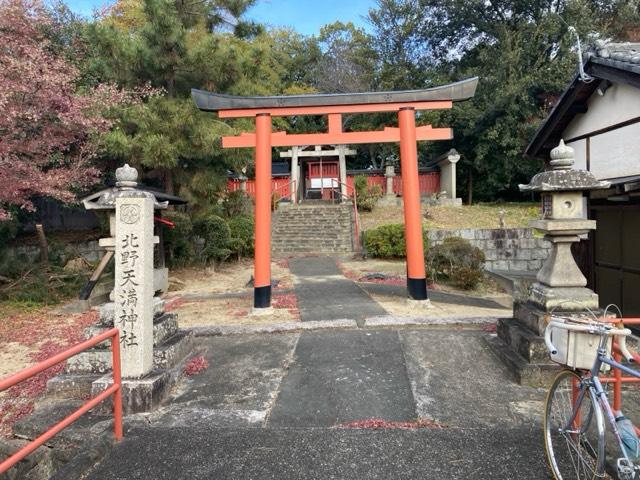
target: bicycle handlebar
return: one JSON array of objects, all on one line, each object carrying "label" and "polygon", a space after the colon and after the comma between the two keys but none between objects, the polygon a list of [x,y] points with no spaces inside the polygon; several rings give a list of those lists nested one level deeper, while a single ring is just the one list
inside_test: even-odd
[{"label": "bicycle handlebar", "polygon": [[553,344],[551,340],[551,328],[553,327],[578,332],[601,335],[620,337],[618,344],[620,351],[625,358],[630,362],[634,361],[633,356],[628,350],[626,346],[626,337],[631,335],[631,331],[625,328],[623,329],[610,328],[603,324],[591,324],[579,325],[566,323],[552,319],[545,328],[544,337],[545,344],[550,353],[553,355],[557,354],[557,349]]}]

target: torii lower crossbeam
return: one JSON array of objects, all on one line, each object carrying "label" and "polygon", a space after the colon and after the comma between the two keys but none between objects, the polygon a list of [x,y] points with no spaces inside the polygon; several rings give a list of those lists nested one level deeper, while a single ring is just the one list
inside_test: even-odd
[{"label": "torii lower crossbeam", "polygon": [[[286,147],[312,145],[339,145],[400,142],[400,128],[386,128],[382,131],[325,133],[305,134],[289,134],[285,132],[272,132],[271,137],[272,147]],[[434,128],[430,126],[416,127],[416,141],[431,140],[450,140],[453,135],[451,128]],[[222,148],[256,147],[256,133],[244,133],[238,136],[227,136],[222,139]]]}]

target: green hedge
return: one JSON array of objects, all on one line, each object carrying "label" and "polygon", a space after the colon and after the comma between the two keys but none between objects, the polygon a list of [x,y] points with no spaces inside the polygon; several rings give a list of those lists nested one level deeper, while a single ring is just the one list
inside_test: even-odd
[{"label": "green hedge", "polygon": [[[364,246],[367,255],[377,258],[404,258],[406,255],[406,244],[403,224],[391,224],[381,226],[364,232]],[[427,250],[427,236],[423,235],[425,253]]]},{"label": "green hedge", "polygon": [[252,255],[254,251],[254,219],[250,216],[239,216],[229,220],[228,223],[230,231],[230,239],[229,248],[234,256],[239,259],[240,258]]},{"label": "green hedge", "polygon": [[[428,248],[426,235],[423,234],[426,263],[429,278],[438,281],[445,281],[457,287],[464,289],[475,289],[484,277],[483,268],[485,257],[483,252],[466,240],[458,237],[449,237],[441,244]],[[391,224],[381,226],[364,232],[364,245],[366,254],[371,257],[389,259],[406,258],[406,245],[403,224]]]}]

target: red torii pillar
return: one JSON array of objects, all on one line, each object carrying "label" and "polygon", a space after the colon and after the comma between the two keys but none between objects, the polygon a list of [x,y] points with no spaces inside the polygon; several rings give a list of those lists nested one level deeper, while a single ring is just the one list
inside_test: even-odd
[{"label": "red torii pillar", "polygon": [[272,153],[271,139],[272,123],[270,114],[262,113],[255,116],[256,130],[255,169],[255,184],[256,188],[255,205],[254,248],[254,308],[268,308],[271,304],[271,207]]},{"label": "red torii pillar", "polygon": [[403,198],[407,268],[407,287],[410,298],[416,300],[427,300],[427,289],[423,241],[423,236],[419,182],[415,117],[415,109],[411,107],[406,107],[399,110],[398,117],[400,133],[400,155],[403,190],[402,194]]},{"label": "red torii pillar", "polygon": [[[254,288],[254,310],[259,311],[271,307],[271,148],[311,145],[338,145],[372,143],[399,142],[402,172],[405,233],[407,252],[407,286],[409,298],[418,301],[427,301],[427,294],[417,156],[417,140],[449,140],[453,136],[451,128],[434,128],[429,125],[415,127],[415,110],[450,109],[453,101],[466,100],[474,95],[478,80],[474,78],[446,86],[416,91],[314,96],[310,95],[282,97],[236,97],[192,90],[192,96],[200,110],[218,112],[219,118],[255,118],[255,133],[246,132],[237,136],[223,137],[223,148],[255,147],[256,181]],[[272,116],[292,116],[297,115],[328,115],[328,131],[324,133],[304,134],[289,134],[285,132],[272,132]],[[399,128],[386,128],[381,131],[344,132],[342,126],[342,114],[397,112]]]}]

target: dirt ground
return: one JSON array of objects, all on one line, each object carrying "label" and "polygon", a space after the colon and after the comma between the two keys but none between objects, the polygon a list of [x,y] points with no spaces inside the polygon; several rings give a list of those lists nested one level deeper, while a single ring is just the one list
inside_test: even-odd
[{"label": "dirt ground", "polygon": [[253,295],[249,295],[240,297],[197,300],[183,300],[172,310],[178,313],[179,324],[183,328],[198,326],[229,325],[264,325],[285,322],[294,322],[300,319],[294,294],[279,294],[275,293],[272,298],[273,311],[267,315],[251,315],[253,300]]},{"label": "dirt ground", "polygon": [[[203,293],[226,293],[251,292],[253,287],[247,284],[253,277],[253,259],[245,259],[238,262],[224,264],[216,268],[187,268],[170,271],[170,290],[176,292]],[[279,281],[278,289],[282,290],[292,288],[293,281],[285,260],[277,262],[272,262],[272,279]]]},{"label": "dirt ground", "polygon": [[[21,312],[19,305],[0,305],[0,378],[4,378],[21,370],[51,357],[84,339],[83,332],[86,327],[97,321],[97,312],[91,311],[80,314],[58,314],[54,308],[36,308],[24,307]],[[60,372],[64,366],[63,362],[5,391],[0,394],[0,435],[8,435],[13,423],[33,410],[35,401],[44,393],[47,380]]]},{"label": "dirt ground", "polygon": [[451,317],[505,317],[510,315],[512,311],[511,308],[499,308],[494,309],[471,306],[457,305],[446,303],[432,302],[432,308],[423,308],[418,310],[407,302],[406,298],[401,298],[396,296],[373,294],[369,295],[386,310],[390,315],[400,317],[442,318]]},{"label": "dirt ground", "polygon": [[253,287],[248,284],[253,274],[253,260],[244,260],[240,262],[226,264],[216,269],[183,269],[170,273],[171,292],[167,295],[168,309],[178,312],[180,327],[224,325],[261,325],[285,322],[299,321],[299,314],[295,295],[288,290],[293,288],[294,279],[289,270],[286,259],[272,263],[272,278],[279,283],[273,290],[272,304],[274,309],[270,314],[262,316],[251,315],[253,303]]},{"label": "dirt ground", "polygon": [[[403,260],[368,259],[364,260],[355,259],[351,260],[342,260],[340,263],[341,268],[347,277],[357,281],[367,274],[374,273],[382,273],[391,276],[398,277],[399,283],[404,284],[406,273],[406,262]],[[475,290],[462,290],[441,282],[435,284],[431,284],[430,287],[441,291],[479,297],[509,297],[499,285],[491,278],[487,276]]]},{"label": "dirt ground", "polygon": [[[477,204],[469,206],[455,207],[422,205],[423,221],[425,228],[430,229],[494,228],[499,228],[499,210],[505,210],[505,224],[506,228],[526,227],[531,219],[539,218],[539,203],[503,203],[501,204]],[[376,207],[373,212],[361,212],[360,217],[362,230],[368,230],[381,225],[397,223],[403,223],[403,210],[401,206]]]}]

